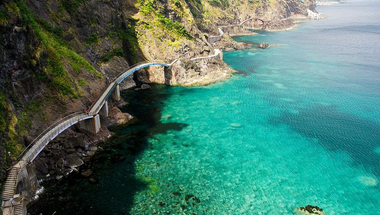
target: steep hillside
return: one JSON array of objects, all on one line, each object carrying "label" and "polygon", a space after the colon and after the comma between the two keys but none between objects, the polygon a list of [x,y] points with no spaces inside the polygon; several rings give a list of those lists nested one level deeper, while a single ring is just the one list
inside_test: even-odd
[{"label": "steep hillside", "polygon": [[[99,95],[110,79],[130,65],[146,59],[159,59],[168,61],[179,58],[179,62],[173,67],[170,82],[165,82],[163,68],[150,68],[149,73],[142,71],[135,75],[135,80],[176,85],[202,85],[228,78],[233,71],[221,60],[215,59],[196,63],[189,61],[190,58],[214,54],[214,46],[207,42],[207,36],[218,34],[218,25],[239,23],[247,18],[258,17],[272,22],[268,28],[277,29],[290,27],[293,23],[290,17],[296,14],[305,14],[307,8],[315,9],[315,0],[239,0],[162,0],[158,1],[144,0],[116,0],[112,1],[102,0],[16,0],[5,0],[0,3],[0,142],[1,172],[0,179],[4,177],[6,168],[33,138],[55,120],[72,112],[80,111],[91,104]],[[233,49],[241,46],[225,36],[222,41],[229,43]]]}]

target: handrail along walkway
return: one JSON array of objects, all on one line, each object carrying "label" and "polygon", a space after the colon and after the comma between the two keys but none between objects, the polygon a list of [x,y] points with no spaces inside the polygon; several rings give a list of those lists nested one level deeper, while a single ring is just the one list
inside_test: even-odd
[{"label": "handrail along walkway", "polygon": [[131,66],[125,71],[116,76],[103,93],[91,107],[89,112],[86,113],[82,111],[70,114],[55,122],[36,137],[17,158],[21,160],[12,167],[4,184],[4,188],[2,194],[2,207],[4,215],[14,215],[23,214],[27,211],[20,210],[20,205],[22,205],[22,198],[19,200],[12,199],[15,197],[18,177],[19,171],[27,164],[33,161],[46,146],[48,143],[68,128],[81,121],[95,117],[100,111],[102,107],[119,84],[129,76],[138,70],[149,66],[158,65],[166,67],[172,66],[177,60],[177,59],[168,64],[158,61],[144,62]]}]

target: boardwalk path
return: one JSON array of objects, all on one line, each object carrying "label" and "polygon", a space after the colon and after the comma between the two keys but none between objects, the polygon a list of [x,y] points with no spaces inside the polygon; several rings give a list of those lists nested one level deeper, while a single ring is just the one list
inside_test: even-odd
[{"label": "boardwalk path", "polygon": [[53,139],[68,128],[79,122],[93,118],[98,115],[100,111],[115,90],[118,90],[118,85],[126,78],[138,70],[146,67],[158,65],[159,66],[170,67],[178,60],[174,60],[172,63],[168,64],[156,61],[152,62],[143,62],[131,67],[119,75],[111,82],[98,99],[91,107],[88,113],[84,113],[83,111],[78,112],[68,115],[51,125],[34,140],[24,151],[20,156],[20,161],[11,168],[3,188],[2,199],[2,205],[3,215],[26,215],[26,207],[20,195],[16,193],[16,190],[20,172],[27,164],[33,161],[46,146]]}]

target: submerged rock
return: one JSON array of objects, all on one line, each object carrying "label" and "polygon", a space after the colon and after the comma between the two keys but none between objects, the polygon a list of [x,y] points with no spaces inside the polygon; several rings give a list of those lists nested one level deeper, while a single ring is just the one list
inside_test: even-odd
[{"label": "submerged rock", "polygon": [[238,123],[231,123],[230,125],[235,128],[239,128],[243,126],[242,125]]},{"label": "submerged rock", "polygon": [[96,184],[100,181],[96,178],[90,178],[89,181],[89,183],[94,184]]},{"label": "submerged rock", "polygon": [[176,196],[181,196],[181,193],[179,192],[173,192],[172,194]]},{"label": "submerged rock", "polygon": [[146,90],[151,88],[151,86],[147,84],[142,84],[141,87],[142,90]]},{"label": "submerged rock", "polygon": [[376,178],[368,176],[360,176],[358,179],[360,183],[361,183],[366,186],[371,187],[376,187],[378,183],[378,180],[377,182]]},{"label": "submerged rock", "polygon": [[114,154],[116,155],[112,155],[111,158],[111,162],[114,163],[119,163],[124,161],[125,159],[126,161],[126,157],[124,155],[120,154]]},{"label": "submerged rock", "polygon": [[195,196],[191,194],[190,195],[186,195],[185,197],[185,201],[190,201],[188,200],[194,197]]},{"label": "submerged rock", "polygon": [[160,202],[159,201],[158,206],[162,207],[166,205],[166,203]]},{"label": "submerged rock", "polygon": [[295,213],[299,215],[327,215],[327,214],[323,212],[323,209],[318,207],[318,206],[307,205],[306,207],[299,207],[295,209]]},{"label": "submerged rock", "polygon": [[92,175],[93,171],[90,169],[87,170],[81,173],[82,176],[86,177],[90,177]]}]

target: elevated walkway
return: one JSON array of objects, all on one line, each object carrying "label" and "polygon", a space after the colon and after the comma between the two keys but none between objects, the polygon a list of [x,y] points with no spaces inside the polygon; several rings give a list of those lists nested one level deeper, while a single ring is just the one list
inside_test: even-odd
[{"label": "elevated walkway", "polygon": [[100,130],[100,119],[99,114],[108,115],[108,99],[111,97],[117,100],[120,100],[120,89],[119,84],[129,76],[135,72],[146,67],[158,65],[158,66],[169,67],[173,65],[177,60],[175,60],[169,64],[157,61],[151,62],[143,62],[132,66],[128,69],[117,76],[108,86],[101,95],[91,107],[87,113],[82,112],[76,112],[68,115],[54,123],[50,126],[36,138],[32,142],[23,152],[19,157],[20,161],[11,168],[9,172],[3,188],[2,199],[2,205],[3,215],[26,215],[26,207],[23,201],[22,195],[23,194],[16,190],[19,180],[19,173],[25,166],[33,161],[47,145],[51,141],[61,133],[76,123],[80,123],[80,127],[91,132],[96,133]]}]

